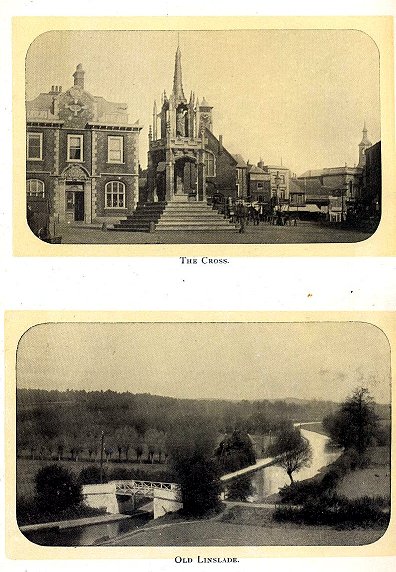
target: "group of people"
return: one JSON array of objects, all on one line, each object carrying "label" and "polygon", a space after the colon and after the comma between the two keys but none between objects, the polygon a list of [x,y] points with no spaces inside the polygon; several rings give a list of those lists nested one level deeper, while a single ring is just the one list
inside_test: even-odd
[{"label": "group of people", "polygon": [[263,204],[247,205],[241,200],[236,201],[229,197],[228,197],[225,203],[225,215],[232,222],[240,225],[239,233],[245,233],[245,227],[250,223],[258,226],[262,222],[276,226],[297,226],[298,219],[296,214],[290,213],[276,208],[272,209]]}]

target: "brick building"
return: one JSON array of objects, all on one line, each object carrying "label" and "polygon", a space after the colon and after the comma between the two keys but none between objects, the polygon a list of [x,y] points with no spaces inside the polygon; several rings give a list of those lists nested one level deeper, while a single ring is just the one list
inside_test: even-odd
[{"label": "brick building", "polygon": [[367,209],[370,214],[378,215],[381,209],[382,170],[381,169],[381,142],[379,141],[365,151],[365,164],[363,170],[363,180],[361,198],[363,207]]},{"label": "brick building", "polygon": [[247,173],[248,169],[248,165],[240,154],[233,154],[233,158],[237,161],[236,167],[236,199],[247,199],[248,195],[248,175]]},{"label": "brick building", "polygon": [[51,216],[61,222],[112,222],[134,211],[138,200],[139,171],[138,152],[139,135],[141,128],[138,123],[128,124],[127,104],[109,102],[102,97],[91,95],[84,87],[84,71],[80,63],[73,75],[75,85],[63,92],[61,87],[53,86],[48,93],[42,93],[32,100],[26,102],[27,120],[27,141],[26,184],[27,199],[46,198]]},{"label": "brick building", "polygon": [[270,188],[270,176],[259,166],[249,164],[247,172],[248,180],[248,200],[253,202],[257,202],[266,204],[270,204],[271,195]]},{"label": "brick building", "polygon": [[[363,174],[366,163],[366,157],[370,152],[372,145],[367,136],[366,124],[363,129],[363,137],[358,147],[359,151],[359,160],[358,165],[351,167],[346,165],[339,167],[333,167],[316,170],[309,170],[300,175],[295,182],[304,190],[304,203],[311,204],[318,204],[324,214],[324,201],[327,201],[327,216],[331,222],[341,222],[346,220],[348,214],[356,211],[362,199],[363,185]],[[295,200],[296,195],[293,191],[294,199]]]}]

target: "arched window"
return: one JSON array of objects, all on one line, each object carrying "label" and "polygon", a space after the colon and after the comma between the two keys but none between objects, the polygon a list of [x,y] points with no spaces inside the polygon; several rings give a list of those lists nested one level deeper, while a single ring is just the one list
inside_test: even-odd
[{"label": "arched window", "polygon": [[109,181],[105,186],[105,201],[106,208],[126,208],[125,203],[125,184],[119,181]]},{"label": "arched window", "polygon": [[26,181],[26,189],[27,197],[35,197],[44,198],[44,185],[43,181],[36,179],[31,179]]},{"label": "arched window", "polygon": [[206,176],[209,177],[214,177],[215,175],[215,158],[212,152],[206,151],[205,154],[205,158]]}]

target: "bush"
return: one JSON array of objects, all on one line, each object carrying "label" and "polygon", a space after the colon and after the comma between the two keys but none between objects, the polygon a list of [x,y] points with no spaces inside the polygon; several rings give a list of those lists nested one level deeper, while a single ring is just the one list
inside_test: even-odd
[{"label": "bush", "polygon": [[316,497],[320,495],[324,492],[322,481],[314,480],[302,481],[295,482],[290,485],[287,485],[278,490],[281,499],[281,503],[301,504],[309,498],[312,497]]},{"label": "bush", "polygon": [[228,487],[228,493],[227,497],[229,500],[246,501],[249,496],[252,496],[253,492],[253,488],[252,484],[251,477],[247,475],[245,475],[237,479],[232,480]]},{"label": "bush", "polygon": [[132,471],[127,469],[124,467],[116,467],[109,472],[108,480],[110,481],[117,480],[131,480],[132,478],[131,473],[132,475]]},{"label": "bush", "polygon": [[311,497],[305,501],[303,505],[294,507],[277,505],[274,514],[274,519],[278,521],[290,521],[307,524],[316,525],[347,526],[370,526],[374,525],[385,526],[389,521],[389,512],[383,508],[388,504],[388,501],[380,497],[376,498],[364,497],[357,499],[351,500],[341,496],[335,494],[331,495],[323,495],[317,498]]},{"label": "bush", "polygon": [[82,503],[82,497],[81,484],[76,481],[72,473],[63,467],[55,464],[46,466],[42,468],[37,472],[35,480],[36,496],[36,501],[40,512],[50,511],[57,512]]},{"label": "bush", "polygon": [[17,498],[16,513],[16,517],[19,526],[48,522],[76,519],[105,514],[105,509],[98,509],[87,506],[83,504],[75,505],[62,511],[51,511],[49,506],[46,511],[40,510],[40,509],[35,499],[26,499],[22,497]]},{"label": "bush", "polygon": [[[92,466],[88,466],[82,469],[79,475],[78,480],[82,485],[87,484],[97,484],[101,483],[101,474],[100,467],[94,465]],[[107,476],[105,471],[103,468],[102,475],[102,482],[104,483],[108,482]]]}]

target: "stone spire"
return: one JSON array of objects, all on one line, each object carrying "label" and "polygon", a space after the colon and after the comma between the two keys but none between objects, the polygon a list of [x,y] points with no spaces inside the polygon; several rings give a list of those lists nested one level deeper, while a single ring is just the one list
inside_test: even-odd
[{"label": "stone spire", "polygon": [[367,136],[367,133],[366,122],[364,122],[363,131],[362,129],[363,135],[363,137],[361,142],[360,145],[367,146],[367,147],[372,145]]},{"label": "stone spire", "polygon": [[187,103],[183,90],[182,79],[181,56],[181,52],[179,44],[176,53],[175,62],[175,66],[173,86],[173,91],[172,93],[174,97],[175,102],[180,103],[180,102]]},{"label": "stone spire", "polygon": [[366,163],[366,158],[365,153],[368,148],[372,146],[372,144],[369,139],[368,140],[367,133],[366,122],[364,122],[363,131],[362,130],[363,134],[362,140],[359,144],[359,160],[358,167],[364,167]]}]

